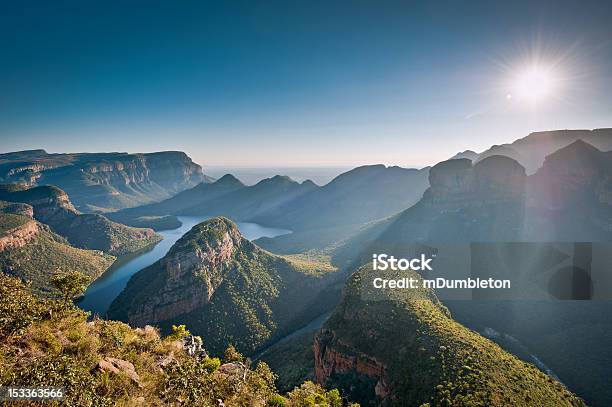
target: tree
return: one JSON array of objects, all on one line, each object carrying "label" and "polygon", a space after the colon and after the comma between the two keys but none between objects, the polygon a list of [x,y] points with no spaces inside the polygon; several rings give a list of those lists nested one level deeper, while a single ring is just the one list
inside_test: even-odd
[{"label": "tree", "polygon": [[91,280],[87,275],[77,271],[70,271],[68,272],[58,272],[51,278],[51,284],[62,293],[64,302],[67,304],[84,291]]},{"label": "tree", "polygon": [[182,324],[180,325],[172,325],[172,332],[168,337],[169,339],[174,340],[179,340],[190,335],[190,331],[186,329],[186,325]]}]

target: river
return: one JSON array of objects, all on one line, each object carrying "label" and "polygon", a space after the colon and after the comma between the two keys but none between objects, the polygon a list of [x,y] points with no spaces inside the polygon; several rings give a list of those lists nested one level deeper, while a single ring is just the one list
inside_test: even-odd
[{"label": "river", "polygon": [[[118,296],[125,287],[130,277],[140,270],[152,264],[164,256],[176,241],[198,223],[210,218],[206,216],[195,217],[187,216],[178,216],[183,225],[176,229],[158,232],[164,237],[162,241],[153,246],[117,259],[109,269],[89,286],[82,297],[77,303],[80,308],[98,315],[104,316],[113,300]],[[241,222],[235,222],[244,237],[250,240],[254,240],[261,237],[273,237],[290,233],[290,230],[266,227],[255,223]]]}]

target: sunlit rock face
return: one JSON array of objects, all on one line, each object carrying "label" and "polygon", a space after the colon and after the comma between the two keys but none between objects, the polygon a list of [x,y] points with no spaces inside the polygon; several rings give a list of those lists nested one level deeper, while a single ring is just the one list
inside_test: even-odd
[{"label": "sunlit rock face", "polygon": [[164,275],[164,282],[155,295],[146,299],[128,312],[129,322],[138,326],[165,321],[190,312],[208,303],[217,289],[223,282],[228,273],[232,271],[231,263],[236,252],[245,245],[252,248],[252,244],[242,237],[236,226],[226,219],[217,218],[207,225],[207,229],[197,226],[177,242],[170,251],[158,264],[159,272]]},{"label": "sunlit rock face", "polygon": [[31,212],[35,219],[51,227],[54,232],[64,237],[73,245],[80,248],[100,250],[113,255],[121,255],[136,251],[160,240],[160,236],[150,229],[144,228],[133,228],[114,222],[99,214],[83,214],[76,210],[66,192],[54,186],[43,186],[28,188],[22,185],[0,185],[0,199],[17,204],[28,205],[22,209]]},{"label": "sunlit rock face", "polygon": [[253,353],[331,309],[338,301],[339,282],[344,276],[331,266],[305,260],[295,261],[263,250],[243,237],[234,223],[227,218],[215,217],[195,226],[173,245],[166,256],[150,266],[141,270],[132,277],[123,291],[109,307],[109,317],[122,320],[136,326],[154,324],[165,329],[177,324],[186,324],[191,332],[205,338],[206,348],[216,353],[221,352],[231,343],[244,353]]},{"label": "sunlit rock face", "polygon": [[203,174],[201,167],[190,159],[184,152],[172,151],[141,154],[113,153],[95,153],[49,154],[42,150],[26,151],[0,154],[0,183],[15,183],[27,186],[46,185],[55,185],[67,192],[77,209],[86,212],[102,212],[140,205],[168,198],[184,190],[211,179]]}]

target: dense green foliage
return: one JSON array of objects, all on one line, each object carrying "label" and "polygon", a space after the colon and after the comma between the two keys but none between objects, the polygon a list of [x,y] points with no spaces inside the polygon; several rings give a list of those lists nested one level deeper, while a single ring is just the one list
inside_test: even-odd
[{"label": "dense green foliage", "polygon": [[161,237],[149,229],[138,229],[114,222],[99,214],[82,214],[75,210],[66,193],[57,187],[48,185],[30,188],[19,185],[0,185],[0,199],[16,203],[23,203],[31,205],[36,219],[52,228],[54,232],[64,237],[75,247],[100,250],[113,255],[122,255],[137,251],[161,240]]},{"label": "dense green foliage", "polygon": [[[94,279],[101,275],[114,261],[114,257],[95,250],[88,250],[80,249],[70,246],[66,240],[50,231],[48,227],[38,223],[40,230],[37,236],[23,247],[15,248],[8,248],[0,252],[0,270],[6,274],[18,277],[23,280],[32,281],[32,289],[38,293],[53,294],[58,292],[52,288],[51,281],[52,274],[58,271],[66,272],[71,271],[77,271],[87,275],[90,279]],[[29,221],[36,222],[20,215],[24,222]],[[0,221],[7,216],[18,216],[0,214]]]},{"label": "dense green foliage", "polygon": [[[158,296],[176,296],[175,302],[197,297],[199,292],[206,291],[210,282],[214,288],[214,293],[201,306],[168,320],[156,322],[167,332],[173,324],[186,324],[193,333],[207,338],[207,348],[218,354],[231,342],[243,353],[251,354],[282,336],[306,324],[317,316],[332,309],[338,298],[342,277],[324,258],[318,257],[310,259],[306,256],[279,256],[266,252],[242,237],[234,223],[224,218],[214,218],[199,224],[177,241],[164,258],[134,275],[123,292],[118,296],[109,309],[109,315],[113,318],[129,322],[134,314],[147,307],[156,307]],[[203,258],[214,257],[230,236],[235,240],[231,255],[227,262],[218,262],[212,267],[208,265],[194,267],[192,255],[196,253],[207,253]],[[176,283],[168,286],[169,274],[167,262],[192,265],[193,269],[180,269],[187,274],[180,277],[181,288],[176,289]]]},{"label": "dense green foliage", "polygon": [[10,231],[14,229],[27,223],[30,219],[26,217],[21,215],[11,214],[0,214],[0,237],[2,237],[5,233]]},{"label": "dense green foliage", "polygon": [[281,343],[273,345],[258,357],[258,360],[264,361],[278,376],[276,383],[277,387],[280,391],[288,391],[305,381],[311,380],[315,380],[314,369],[314,365],[313,342],[314,332],[309,331],[293,337]]},{"label": "dense green foliage", "polygon": [[[319,386],[308,382],[284,396],[277,393],[274,384],[275,376],[264,362],[251,367],[249,361],[236,354],[224,363],[215,358],[189,356],[180,341],[173,337],[162,338],[155,328],[133,329],[123,323],[97,319],[87,322],[87,314],[68,304],[58,301],[41,299],[30,293],[29,289],[16,279],[0,275],[0,385],[59,386],[66,389],[66,399],[59,404],[72,407],[89,406],[218,406],[220,399],[226,407],[236,406],[341,407],[342,402],[337,391],[326,391]],[[40,405],[25,402],[20,405]]]},{"label": "dense green foliage", "polygon": [[76,296],[84,292],[91,279],[86,275],[77,271],[60,271],[52,276],[51,281],[51,285],[57,289],[62,295],[64,302],[72,301]]},{"label": "dense green foliage", "polygon": [[[352,276],[347,285],[342,303],[326,323],[325,328],[334,332],[333,338],[326,344],[327,348],[359,358],[370,357],[383,364],[387,382],[391,387],[394,397],[385,399],[385,403],[401,406],[417,406],[427,402],[434,406],[584,406],[583,402],[567,390],[563,385],[532,366],[503,351],[499,346],[454,321],[432,292],[422,289],[406,289],[384,290],[372,288],[372,279],[377,275],[365,266]],[[355,392],[343,382],[343,373],[339,373],[327,381],[331,385],[339,384],[348,395]],[[402,272],[401,277],[420,278],[414,272]]]}]

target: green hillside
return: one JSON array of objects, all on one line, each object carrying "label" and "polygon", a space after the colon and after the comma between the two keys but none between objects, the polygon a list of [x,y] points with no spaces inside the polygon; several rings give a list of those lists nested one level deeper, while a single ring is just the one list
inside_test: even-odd
[{"label": "green hillside", "polygon": [[340,276],[333,267],[319,259],[312,261],[303,257],[282,257],[266,252],[242,237],[235,224],[224,218],[214,218],[199,224],[177,241],[164,258],[134,275],[123,292],[118,296],[109,309],[109,316],[137,325],[158,324],[167,329],[171,324],[185,323],[196,333],[208,338],[208,347],[217,353],[230,342],[243,352],[250,354],[275,339],[303,325],[333,307],[338,297]]},{"label": "green hillside", "polygon": [[[62,387],[65,391],[65,399],[58,406],[183,406],[206,407],[215,406],[238,407],[242,406],[263,407],[281,406],[294,407],[310,406],[341,407],[343,403],[336,390],[327,391],[309,381],[284,395],[278,394],[274,384],[275,376],[264,362],[253,366],[231,347],[226,351],[222,360],[208,355],[205,349],[188,345],[198,340],[180,329],[172,335],[163,338],[155,328],[134,329],[123,323],[97,319],[87,322],[87,314],[70,305],[53,300],[44,300],[32,295],[26,287],[16,279],[0,274],[0,386],[29,386]],[[40,402],[23,402],[18,405],[39,406]]]},{"label": "green hillside", "polygon": [[[581,406],[586,405],[562,385],[533,366],[517,359],[492,342],[454,321],[432,292],[421,289],[408,289],[382,290],[372,288],[372,280],[376,275],[365,266],[352,276],[347,284],[342,301],[315,340],[315,351],[317,378],[328,385],[337,386],[363,405],[376,404],[404,406]],[[402,272],[401,277],[419,278],[415,272]]]},{"label": "green hillside", "polygon": [[39,230],[35,238],[22,247],[10,247],[0,251],[0,269],[3,273],[17,277],[23,280],[31,281],[33,290],[38,293],[52,296],[55,292],[51,287],[50,280],[54,272],[79,271],[94,279],[101,275],[114,261],[115,257],[108,255],[96,250],[86,250],[73,247],[63,238],[50,231],[48,227],[21,215],[0,214],[0,229],[10,224],[13,228],[32,222]]},{"label": "green hillside", "polygon": [[161,236],[155,233],[151,229],[133,228],[114,222],[99,214],[82,214],[75,209],[66,193],[62,190],[53,186],[42,186],[30,188],[14,184],[0,185],[0,199],[15,203],[23,203],[33,206],[33,216],[39,221],[51,227],[54,232],[64,237],[74,246],[86,249],[100,250],[113,255],[122,255],[134,252],[161,240]]}]

